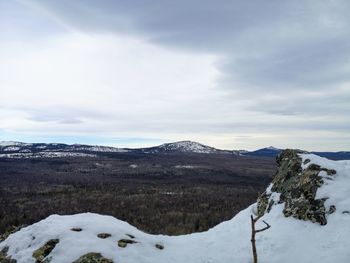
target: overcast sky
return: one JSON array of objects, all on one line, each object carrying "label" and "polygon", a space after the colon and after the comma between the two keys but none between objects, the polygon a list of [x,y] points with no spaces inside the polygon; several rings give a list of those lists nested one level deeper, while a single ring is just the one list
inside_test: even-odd
[{"label": "overcast sky", "polygon": [[227,149],[253,149],[272,145],[283,148],[289,147],[310,150],[350,150],[350,1],[326,0],[321,1],[241,0],[103,0],[0,0],[0,140],[16,140],[30,142],[58,142],[98,144],[133,147],[150,145],[179,140],[192,140]]}]

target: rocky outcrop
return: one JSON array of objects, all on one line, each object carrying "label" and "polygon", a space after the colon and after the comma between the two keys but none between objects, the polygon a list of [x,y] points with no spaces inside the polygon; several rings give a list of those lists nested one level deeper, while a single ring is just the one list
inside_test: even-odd
[{"label": "rocky outcrop", "polygon": [[48,256],[55,247],[59,242],[59,239],[52,239],[47,242],[41,247],[35,251],[33,252],[33,256],[36,260],[36,263],[40,263],[44,262],[46,263],[51,261],[51,260]]},{"label": "rocky outcrop", "polygon": [[93,252],[86,254],[82,256],[78,259],[73,262],[74,263],[113,263],[113,261],[109,259],[105,258],[99,253],[96,253]]},{"label": "rocky outcrop", "polygon": [[[286,149],[277,158],[278,171],[273,179],[271,187],[266,190],[258,199],[257,206],[257,213],[259,216],[269,212],[275,203],[284,203],[284,207],[283,212],[286,217],[292,216],[292,217],[303,220],[309,220],[323,225],[327,224],[326,214],[336,210],[337,209],[333,206],[328,209],[324,205],[326,198],[316,199],[316,194],[317,190],[324,182],[324,178],[319,175],[320,171],[325,171],[328,176],[333,176],[336,172],[336,171],[321,167],[315,164],[309,164],[306,169],[302,169],[302,159],[299,155],[302,151]],[[306,159],[303,164],[305,165],[311,161]]]},{"label": "rocky outcrop", "polygon": [[9,228],[2,234],[0,234],[0,242],[4,240],[10,235],[18,231],[27,225],[21,225],[19,226],[13,226]]},{"label": "rocky outcrop", "polygon": [[7,255],[7,254],[9,247],[7,246],[3,248],[0,252],[0,262],[3,263],[15,263],[18,262]]}]

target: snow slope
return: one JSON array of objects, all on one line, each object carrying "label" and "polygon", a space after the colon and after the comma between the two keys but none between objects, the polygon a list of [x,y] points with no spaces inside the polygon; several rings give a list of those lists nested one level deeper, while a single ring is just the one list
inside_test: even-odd
[{"label": "snow slope", "polygon": [[[151,235],[143,232],[128,224],[113,217],[87,213],[68,216],[53,215],[12,235],[0,244],[0,250],[6,246],[9,247],[8,255],[22,263],[33,262],[32,253],[50,239],[58,238],[60,241],[50,255],[53,263],[68,263],[89,252],[99,252],[105,257],[119,263],[133,263],[137,262],[152,263],[174,262],[179,263],[205,263],[252,262],[250,238],[250,215],[256,211],[255,203],[230,220],[222,223],[206,232],[180,236]],[[301,154],[303,161],[307,159],[312,160],[304,168],[313,163],[329,169],[334,169],[338,172],[317,190],[317,195],[321,197],[327,197],[326,206],[335,205],[337,209],[333,214],[327,215],[328,224],[323,226],[309,221],[303,221],[290,217],[286,218],[282,212],[284,204],[277,204],[257,222],[257,229],[265,225],[260,221],[264,220],[271,225],[270,229],[256,234],[259,263],[293,263],[297,262],[304,263],[320,262],[325,263],[350,263],[350,194],[350,161],[332,161],[310,154]],[[136,244],[128,244],[126,248],[117,247],[118,240],[128,238],[127,234],[135,236]],[[97,238],[97,233],[111,233],[111,237],[104,239]],[[82,228],[81,232],[70,231],[73,226]],[[154,244],[160,244],[164,246],[163,250],[157,249]],[[327,177],[326,173],[321,172],[323,177]]]}]

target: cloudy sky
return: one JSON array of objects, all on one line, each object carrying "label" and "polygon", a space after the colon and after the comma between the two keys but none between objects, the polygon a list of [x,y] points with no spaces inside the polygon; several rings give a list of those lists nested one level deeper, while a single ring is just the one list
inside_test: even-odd
[{"label": "cloudy sky", "polygon": [[134,147],[180,140],[192,140],[227,149],[252,149],[267,146],[302,148],[309,150],[350,150],[350,1],[326,0],[285,1],[235,0],[103,0],[0,0],[0,140],[16,140],[30,142],[57,142],[99,144]]}]

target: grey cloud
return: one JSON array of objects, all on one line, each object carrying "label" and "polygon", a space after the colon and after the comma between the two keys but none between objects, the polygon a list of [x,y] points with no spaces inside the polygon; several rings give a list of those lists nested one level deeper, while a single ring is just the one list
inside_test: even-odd
[{"label": "grey cloud", "polygon": [[66,22],[84,30],[102,32],[121,32],[133,34],[142,34],[152,41],[157,43],[187,50],[222,54],[226,59],[219,64],[221,69],[226,75],[226,82],[231,83],[230,77],[234,76],[240,83],[247,84],[246,89],[253,87],[267,88],[271,90],[278,90],[286,88],[300,89],[320,87],[344,81],[349,81],[350,77],[348,64],[350,59],[350,33],[347,29],[350,25],[348,14],[350,10],[350,3],[346,1],[305,1],[301,3],[294,1],[234,1],[230,0],[216,1],[204,0],[154,1],[96,1],[92,0],[82,1],[48,1],[36,0],[42,5],[61,17]]},{"label": "grey cloud", "polygon": [[[218,80],[217,87],[227,92],[227,98],[234,104],[239,100],[249,100],[248,111],[266,113],[273,116],[282,117],[288,120],[299,118],[297,121],[277,124],[270,120],[254,123],[218,123],[215,127],[204,124],[184,125],[175,119],[170,123],[160,121],[146,124],[161,129],[166,125],[174,131],[188,128],[197,131],[207,130],[211,132],[215,130],[228,131],[310,129],[329,131],[350,131],[350,113],[350,89],[344,89],[342,93],[336,94],[331,90],[350,81],[350,2],[345,0],[328,0],[286,1],[274,0],[270,1],[194,0],[149,0],[139,1],[107,0],[102,2],[95,0],[76,1],[64,0],[32,0],[37,4],[44,7],[66,23],[81,30],[96,32],[140,35],[156,44],[192,52],[200,52],[220,55],[221,60],[215,65],[224,75]],[[315,119],[305,120],[305,116],[322,118],[322,120]],[[140,129],[141,124],[131,128]],[[313,96],[308,93],[320,93]]]}]

